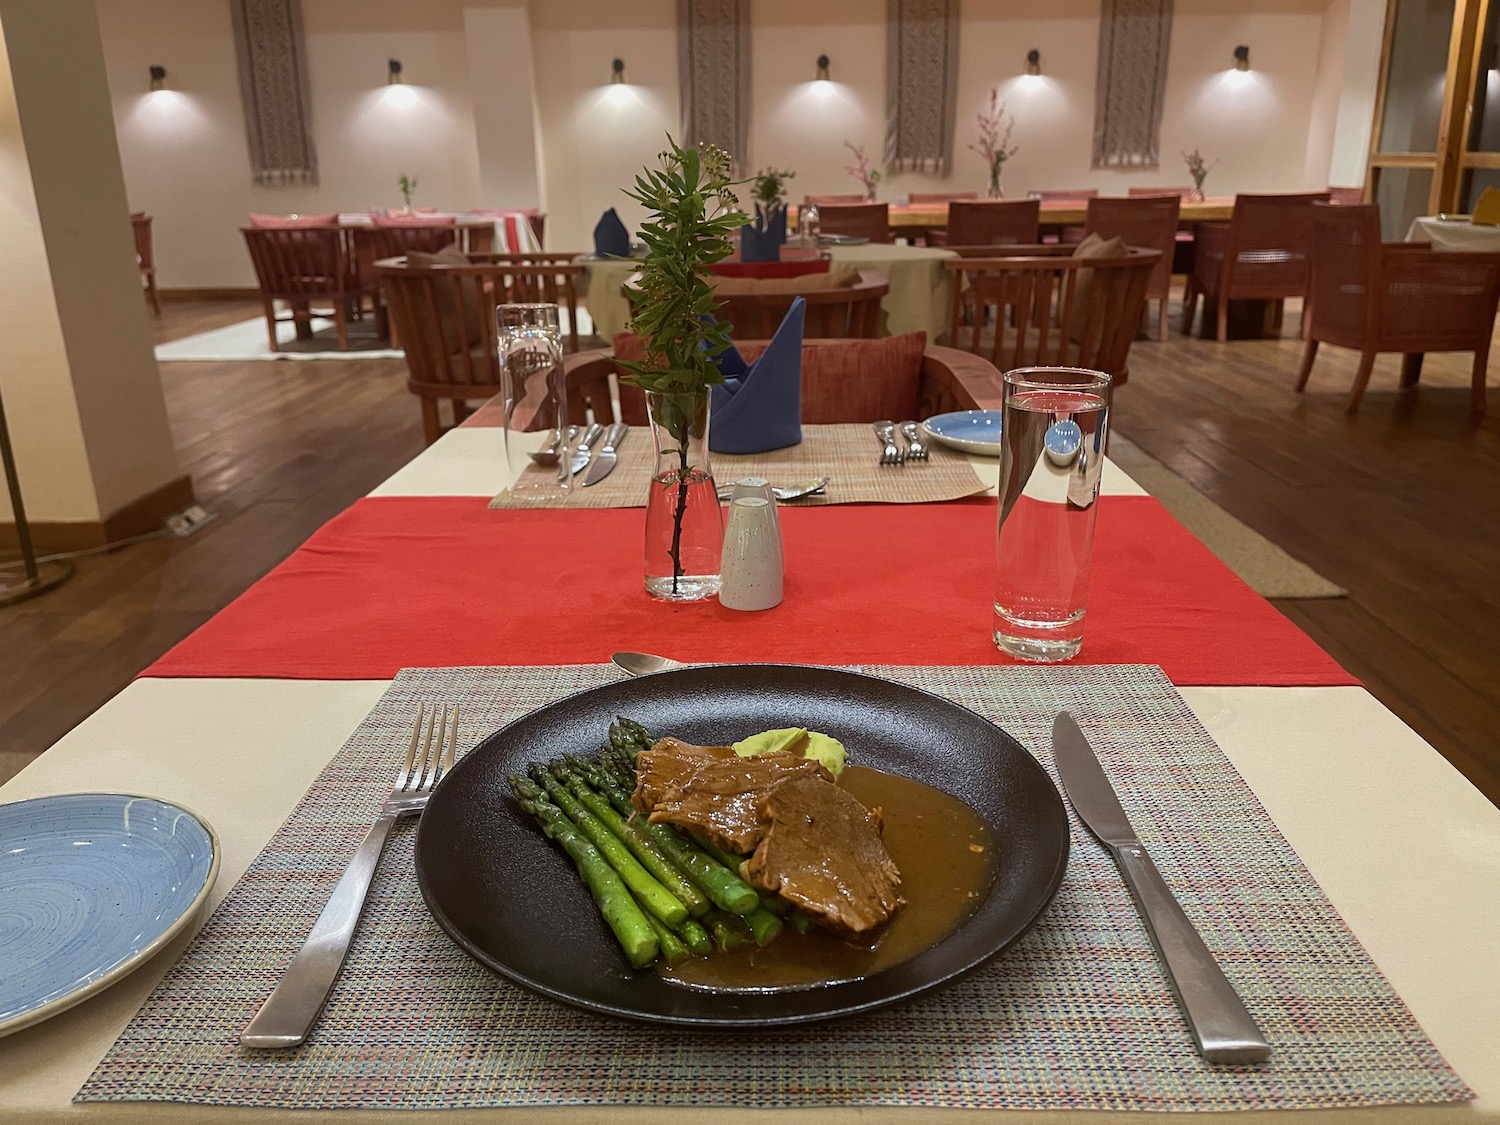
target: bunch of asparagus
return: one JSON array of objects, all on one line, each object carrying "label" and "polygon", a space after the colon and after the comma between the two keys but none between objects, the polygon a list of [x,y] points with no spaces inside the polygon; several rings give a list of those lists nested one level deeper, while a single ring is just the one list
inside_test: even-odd
[{"label": "bunch of asparagus", "polygon": [[621,717],[609,727],[609,740],[601,752],[588,760],[572,754],[508,779],[520,805],[536,819],[544,832],[568,853],[632,966],[640,969],[662,956],[668,964],[753,942],[762,947],[776,938],[787,924],[804,933],[809,920],[773,896],[763,896],[738,875],[741,860],[698,835],[685,833],[668,824],[652,824],[632,807],[630,796],[635,786],[635,755],[656,741],[639,723]]}]

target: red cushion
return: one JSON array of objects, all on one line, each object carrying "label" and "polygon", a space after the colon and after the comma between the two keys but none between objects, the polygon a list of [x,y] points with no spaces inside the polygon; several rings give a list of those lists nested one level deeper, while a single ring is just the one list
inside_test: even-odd
[{"label": "red cushion", "polygon": [[[810,340],[803,343],[802,366],[801,420],[805,425],[915,418],[917,412],[922,358],[926,348],[926,332],[917,332],[879,339]],[[625,421],[633,425],[646,425],[644,401],[634,388],[621,386],[621,406]],[[615,357],[637,361],[644,353],[643,341],[632,333],[618,333],[613,342]],[[737,343],[746,361],[755,359],[765,348],[766,341]]]},{"label": "red cushion", "polygon": [[328,213],[312,215],[277,215],[252,213],[248,216],[251,227],[281,229],[290,228],[337,226],[339,219],[337,211]]}]

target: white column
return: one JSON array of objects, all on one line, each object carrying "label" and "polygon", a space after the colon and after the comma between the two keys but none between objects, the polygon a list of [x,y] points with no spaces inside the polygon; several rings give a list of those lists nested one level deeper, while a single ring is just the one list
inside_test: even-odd
[{"label": "white column", "polygon": [[[29,517],[42,527],[38,541],[81,544],[143,529],[192,499],[174,451],[139,278],[95,12],[92,0],[0,0],[0,285],[0,376]],[[0,495],[0,522],[9,523],[12,513]]]}]

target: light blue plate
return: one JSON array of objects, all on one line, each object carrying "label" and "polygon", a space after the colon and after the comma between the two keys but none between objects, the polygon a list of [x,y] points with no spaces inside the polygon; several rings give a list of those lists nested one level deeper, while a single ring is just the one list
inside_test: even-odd
[{"label": "light blue plate", "polygon": [[56,1015],[118,980],[156,953],[192,921],[213,885],[219,867],[219,845],[211,827],[186,809],[154,798],[115,794],[69,794],[0,805],[0,1036]]},{"label": "light blue plate", "polygon": [[922,423],[924,431],[937,441],[967,453],[998,457],[1001,449],[1001,410],[965,410],[933,416]]}]

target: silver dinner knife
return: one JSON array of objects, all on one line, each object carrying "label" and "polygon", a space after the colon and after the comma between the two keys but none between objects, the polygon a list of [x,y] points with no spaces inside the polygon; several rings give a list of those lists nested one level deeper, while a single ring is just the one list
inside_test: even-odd
[{"label": "silver dinner knife", "polygon": [[1109,849],[1140,911],[1202,1057],[1210,1063],[1241,1064],[1261,1062],[1270,1058],[1271,1048],[1175,898],[1136,835],[1109,780],[1080,727],[1068,712],[1059,712],[1053,723],[1054,758],[1069,800],[1082,821]]},{"label": "silver dinner knife", "polygon": [[572,473],[577,474],[583,471],[590,463],[594,447],[605,433],[605,428],[601,424],[595,423],[589,426],[580,440],[572,459],[570,466]]},{"label": "silver dinner knife", "polygon": [[615,467],[617,462],[617,451],[629,430],[629,426],[621,421],[611,425],[606,432],[601,446],[594,455],[583,483],[583,487],[594,485],[606,478]]}]

